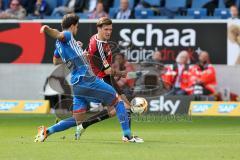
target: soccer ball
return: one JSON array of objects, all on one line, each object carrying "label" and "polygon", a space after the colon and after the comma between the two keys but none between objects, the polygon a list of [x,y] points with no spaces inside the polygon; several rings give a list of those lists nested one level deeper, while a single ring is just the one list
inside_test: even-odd
[{"label": "soccer ball", "polygon": [[131,111],[134,113],[141,114],[146,111],[147,111],[148,103],[146,99],[142,97],[136,97],[132,99],[131,104]]}]

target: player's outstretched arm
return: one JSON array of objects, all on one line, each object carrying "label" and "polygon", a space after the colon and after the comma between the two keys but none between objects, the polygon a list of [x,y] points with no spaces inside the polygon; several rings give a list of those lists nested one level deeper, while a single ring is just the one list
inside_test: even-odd
[{"label": "player's outstretched arm", "polygon": [[111,75],[115,76],[126,77],[126,73],[127,75],[126,71],[119,71],[114,69],[110,67],[108,68],[105,70],[104,69],[105,74]]},{"label": "player's outstretched arm", "polygon": [[41,27],[40,32],[41,33],[46,33],[50,36],[55,39],[63,40],[64,38],[64,34],[63,33],[58,31],[57,29],[53,29],[47,25],[45,25]]}]

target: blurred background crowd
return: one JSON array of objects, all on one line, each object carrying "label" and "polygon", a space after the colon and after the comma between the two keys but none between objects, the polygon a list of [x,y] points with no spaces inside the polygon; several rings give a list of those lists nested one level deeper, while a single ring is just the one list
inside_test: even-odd
[{"label": "blurred background crowd", "polygon": [[240,0],[86,0],[19,0],[0,0],[0,19],[39,19],[37,18],[45,19],[60,19],[64,14],[69,13],[75,13],[79,15],[82,19],[97,19],[103,16],[108,16],[115,19],[169,19],[173,18],[178,19],[222,19],[231,18],[233,19],[238,18],[239,14],[238,11],[240,4]]}]

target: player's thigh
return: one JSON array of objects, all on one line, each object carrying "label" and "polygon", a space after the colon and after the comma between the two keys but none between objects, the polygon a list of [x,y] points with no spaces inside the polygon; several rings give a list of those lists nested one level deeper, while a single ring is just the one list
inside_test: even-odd
[{"label": "player's thigh", "polygon": [[80,96],[84,97],[88,99],[96,99],[100,101],[105,105],[111,105],[115,102],[117,98],[117,94],[113,87],[109,85],[103,81],[98,78],[93,79],[95,80],[91,80],[85,79],[80,82],[73,87],[74,95],[76,96]]},{"label": "player's thigh", "polygon": [[113,87],[119,95],[122,95],[123,94],[122,90],[118,85],[115,79],[113,78],[115,77],[110,76],[106,76],[103,78],[104,82],[105,82]]},{"label": "player's thigh", "polygon": [[111,106],[112,107],[108,107],[108,112],[110,116],[110,117],[114,117],[116,115],[116,111],[115,107]]},{"label": "player's thigh", "polygon": [[102,80],[98,78],[97,78],[94,84],[93,83],[93,88],[95,91],[95,96],[97,99],[101,99],[103,104],[107,105],[111,105],[115,103],[117,99],[118,94],[117,93],[115,89],[110,85],[106,83]]}]

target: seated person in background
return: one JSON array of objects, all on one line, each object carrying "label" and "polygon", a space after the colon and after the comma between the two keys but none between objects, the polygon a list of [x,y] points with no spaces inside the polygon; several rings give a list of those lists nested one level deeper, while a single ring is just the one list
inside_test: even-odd
[{"label": "seated person in background", "polygon": [[196,92],[195,87],[196,89],[196,86],[200,86],[200,88],[198,87],[197,90],[201,89],[200,94],[204,95],[210,95],[215,93],[216,91],[216,85],[217,83],[216,78],[216,74],[215,69],[212,64],[210,64],[209,56],[208,52],[204,51],[200,51],[202,52],[199,55],[199,59],[198,57],[199,62],[192,67],[191,66],[190,73],[190,82],[189,82],[192,89],[191,93],[194,94],[198,94],[200,93],[194,93]]},{"label": "seated person in background", "polygon": [[34,14],[32,15],[43,18],[45,15],[50,15],[50,12],[49,7],[46,1],[47,0],[37,0],[34,8]]},{"label": "seated person in background", "polygon": [[98,2],[99,2],[103,3],[103,7],[106,12],[108,13],[109,9],[113,4],[113,0],[87,0],[89,1],[84,1],[84,5],[83,12],[85,12],[90,13],[94,11],[96,7]]},{"label": "seated person in background", "polygon": [[102,17],[108,17],[108,14],[104,11],[104,7],[102,2],[100,0],[97,4],[96,9],[90,14],[89,18],[92,19],[98,19]]},{"label": "seated person in background", "polygon": [[229,8],[233,5],[235,5],[237,0],[224,0],[224,1],[226,8]]},{"label": "seated person in background", "polygon": [[109,11],[109,9],[112,5],[113,7],[113,4],[114,0],[102,0],[103,5],[106,12],[108,13]]},{"label": "seated person in background", "polygon": [[153,6],[144,0],[140,0],[136,5],[135,9],[143,9],[148,8],[152,10],[153,10],[156,15],[160,14],[159,7]]},{"label": "seated person in background", "polygon": [[4,8],[3,10],[3,4],[2,0],[0,0],[0,13],[3,12]]},{"label": "seated person in background", "polygon": [[[119,54],[114,55],[113,62],[113,68],[119,71],[126,71],[126,73],[130,72],[134,72],[135,71],[135,67],[130,63],[126,60],[124,54],[117,53]],[[132,79],[127,76],[125,77],[115,77],[116,81],[118,85],[123,91],[123,92],[128,98],[132,96],[132,90],[135,85],[135,79]]]},{"label": "seated person in background", "polygon": [[121,0],[120,3],[120,8],[116,14],[114,16],[115,19],[132,19],[136,18],[134,16],[134,12],[130,10],[132,9],[129,8],[129,1],[127,0]]},{"label": "seated person in background", "polygon": [[208,2],[204,5],[203,4],[203,8],[206,8],[207,10],[207,15],[211,16],[215,14],[214,13],[215,8],[219,7],[218,6],[218,2],[219,4],[218,0],[212,0]]},{"label": "seated person in background", "polygon": [[82,0],[68,0],[66,4],[64,5],[66,6],[61,6],[57,8],[54,9],[52,13],[52,16],[62,16],[69,13],[80,12],[81,12],[82,8],[84,5],[84,1]]},{"label": "seated person in background", "polygon": [[96,7],[98,1],[96,0],[88,0],[90,1],[86,1],[84,5],[84,10],[82,11],[87,12],[93,12]]},{"label": "seated person in background", "polygon": [[169,92],[164,95],[186,95],[189,91],[188,92],[189,82],[189,55],[187,51],[181,51],[178,55],[176,59],[176,63],[172,66],[167,67],[166,66],[165,71],[161,76],[162,79],[166,88],[170,90]]},{"label": "seated person in background", "polygon": [[230,19],[239,19],[239,16],[238,7],[234,5],[230,7],[230,12],[231,16]]},{"label": "seated person in background", "polygon": [[33,14],[35,6],[35,4],[37,0],[20,0],[20,4],[21,4],[24,9],[25,7],[25,9],[27,12],[27,14]]},{"label": "seated person in background", "polygon": [[240,44],[240,28],[238,24],[231,24],[228,28],[228,53],[227,64],[230,65],[239,65],[240,63],[240,54],[239,50]]},{"label": "seated person in background", "polygon": [[150,62],[154,64],[155,68],[159,70],[158,71],[162,72],[160,71],[164,70],[164,66],[162,57],[162,53],[159,51],[155,51],[157,52],[154,52],[152,56],[152,60]]},{"label": "seated person in background", "polygon": [[162,60],[162,56],[160,51],[157,51],[153,53],[152,61],[153,60],[154,61],[161,62]]},{"label": "seated person in background", "polygon": [[0,13],[0,19],[24,19],[26,16],[26,10],[20,5],[20,1],[18,0],[11,0],[10,3],[10,8],[9,8],[5,11]]}]

